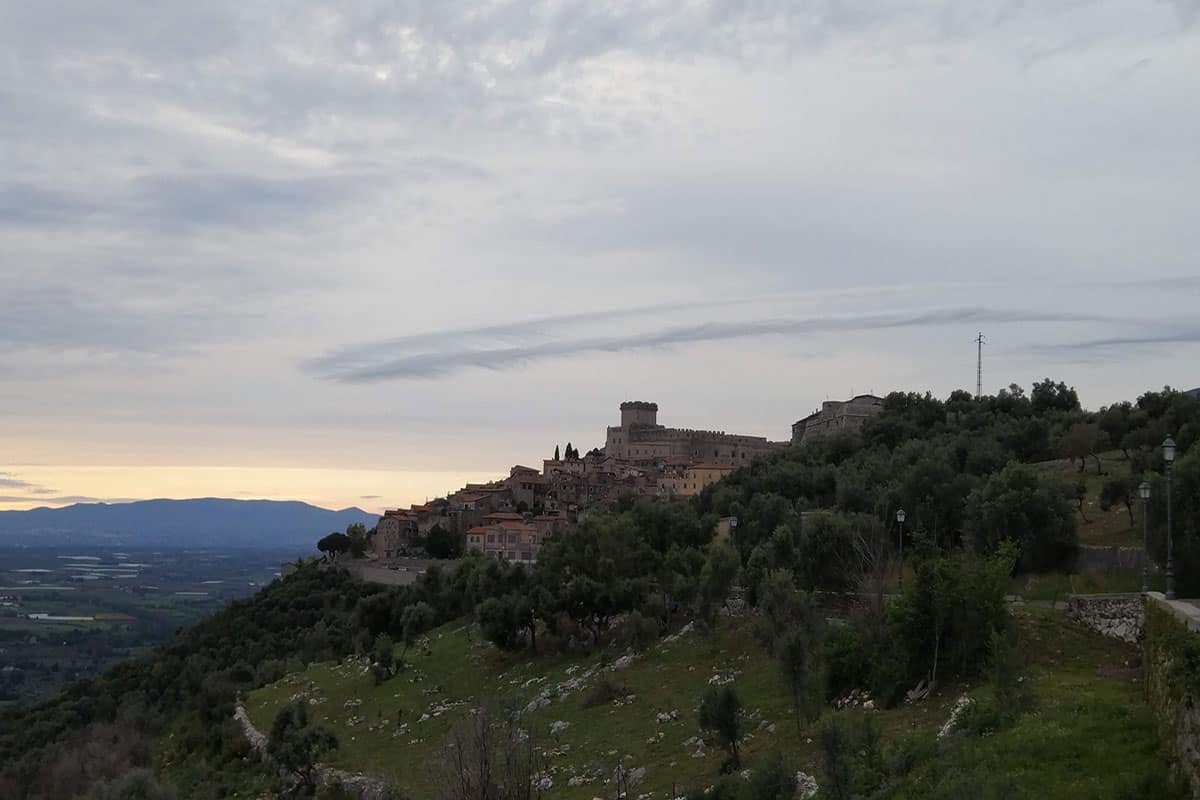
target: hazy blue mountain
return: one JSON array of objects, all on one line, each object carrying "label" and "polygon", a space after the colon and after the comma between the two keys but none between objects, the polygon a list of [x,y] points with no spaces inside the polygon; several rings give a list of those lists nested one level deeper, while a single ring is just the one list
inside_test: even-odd
[{"label": "hazy blue mountain", "polygon": [[152,500],[114,504],[97,503],[77,504],[57,509],[41,508],[25,511],[0,511],[0,545],[33,545],[42,546],[94,544],[159,547],[261,547],[298,546],[313,548],[317,539],[334,530],[344,530],[349,523],[360,522],[372,528],[378,517],[357,508],[332,511],[301,502],[204,498],[185,500]]}]

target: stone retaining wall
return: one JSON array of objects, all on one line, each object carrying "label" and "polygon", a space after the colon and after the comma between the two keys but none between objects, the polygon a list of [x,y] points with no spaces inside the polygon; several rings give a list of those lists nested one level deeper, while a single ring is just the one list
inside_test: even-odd
[{"label": "stone retaining wall", "polygon": [[[1079,545],[1076,551],[1073,571],[1082,574],[1119,574],[1140,575],[1142,567],[1142,552],[1140,547],[1101,546],[1093,545]],[[1149,575],[1157,575],[1160,571],[1158,565],[1151,559],[1148,564]]]},{"label": "stone retaining wall", "polygon": [[1138,594],[1104,594],[1102,595],[1071,595],[1068,600],[1067,612],[1069,617],[1088,628],[1108,637],[1131,643],[1137,643],[1143,627],[1144,611],[1142,596]]},{"label": "stone retaining wall", "polygon": [[1173,754],[1177,768],[1190,781],[1193,799],[1200,800],[1200,695],[1197,665],[1200,660],[1200,608],[1185,602],[1166,600],[1162,593],[1152,592],[1147,595],[1145,613],[1144,666],[1147,699],[1158,720],[1160,732]]},{"label": "stone retaining wall", "polygon": [[[326,785],[338,783],[353,796],[361,800],[390,800],[396,796],[388,786],[380,781],[362,775],[350,773],[326,767],[318,767],[316,776],[319,784]],[[269,755],[267,749],[268,739],[253,724],[243,706],[239,702],[234,713],[234,718],[240,725],[245,736],[253,749],[264,763],[275,766]]]}]

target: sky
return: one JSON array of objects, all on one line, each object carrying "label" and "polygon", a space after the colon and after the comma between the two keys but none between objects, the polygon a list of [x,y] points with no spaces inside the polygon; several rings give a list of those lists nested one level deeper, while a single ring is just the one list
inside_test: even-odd
[{"label": "sky", "polygon": [[1200,199],[1200,0],[991,2],[971,0],[565,0],[518,2],[311,2],[307,0],[95,3],[0,0],[0,510],[156,497],[262,497],[377,510],[415,502],[550,456],[556,444],[598,447],[624,399],[657,400],[662,423],[787,439],[790,424],[824,401],[866,391],[974,389],[977,332],[984,332],[984,391],[1052,376],[1074,386],[1092,409],[1165,385],[1200,386]]}]

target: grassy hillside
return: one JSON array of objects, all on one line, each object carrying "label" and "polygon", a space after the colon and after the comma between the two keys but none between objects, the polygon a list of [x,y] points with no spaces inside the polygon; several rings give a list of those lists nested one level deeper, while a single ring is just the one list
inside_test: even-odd
[{"label": "grassy hillside", "polygon": [[[780,750],[794,767],[820,776],[821,766],[812,728],[798,735],[776,666],[752,637],[749,622],[725,620],[712,637],[691,633],[660,641],[626,669],[613,669],[610,658],[536,659],[508,656],[481,642],[471,627],[458,622],[433,631],[426,646],[409,651],[409,669],[377,688],[363,661],[316,665],[251,694],[246,705],[256,725],[267,731],[277,710],[294,698],[307,698],[314,717],[334,730],[343,745],[330,763],[343,769],[380,776],[413,797],[434,797],[435,765],[450,729],[463,713],[486,699],[509,698],[523,707],[541,695],[551,702],[531,713],[527,727],[543,747],[554,783],[549,798],[589,798],[604,794],[603,782],[618,763],[647,770],[638,792],[666,798],[671,790],[709,786],[718,780],[723,753],[697,743],[696,704],[709,683],[733,678],[747,716],[744,760],[751,769],[769,751]],[[1018,793],[1059,798],[1119,797],[1108,791],[1165,768],[1153,732],[1153,721],[1142,700],[1133,649],[1074,627],[1055,611],[1032,609],[1018,613],[1039,705],[1013,728],[988,737],[944,742],[937,757],[916,770],[897,789],[899,797],[932,797],[946,781],[984,769],[1011,776]],[[983,687],[950,687],[924,704],[874,712],[886,742],[901,734],[937,731],[961,691],[986,692]],[[603,674],[630,695],[590,708],[583,703],[588,689]],[[555,721],[571,723],[557,738],[549,734]]]},{"label": "grassy hillside", "polygon": [[1140,547],[1142,543],[1140,508],[1135,508],[1135,522],[1131,523],[1127,509],[1122,504],[1105,511],[1100,508],[1099,497],[1104,483],[1111,478],[1124,478],[1130,475],[1130,464],[1121,451],[1112,451],[1102,454],[1103,474],[1098,474],[1094,459],[1089,458],[1085,470],[1080,473],[1077,460],[1059,459],[1038,464],[1039,468],[1058,477],[1070,485],[1082,481],[1087,488],[1087,496],[1084,502],[1085,519],[1076,514],[1078,540],[1080,544],[1089,545]]}]

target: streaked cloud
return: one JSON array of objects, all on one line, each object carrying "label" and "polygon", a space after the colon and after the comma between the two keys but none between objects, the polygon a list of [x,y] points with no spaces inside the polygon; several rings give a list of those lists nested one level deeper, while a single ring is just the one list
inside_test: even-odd
[{"label": "streaked cloud", "polygon": [[[827,332],[874,331],[896,328],[916,328],[957,324],[997,324],[1063,322],[1102,322],[1111,320],[1099,315],[977,308],[948,308],[916,311],[898,314],[881,314],[795,319],[765,319],[736,322],[706,322],[698,324],[656,329],[626,336],[584,337],[557,337],[549,341],[499,348],[436,348],[430,351],[388,356],[383,345],[373,349],[372,358],[353,357],[343,364],[334,357],[321,358],[313,368],[321,377],[348,383],[370,383],[379,381],[437,377],[473,367],[494,370],[501,370],[543,359],[560,358],[598,352],[617,352],[775,335],[794,335]],[[514,323],[504,328],[508,332],[529,331],[551,326],[544,320],[537,326]],[[449,331],[446,337],[447,342],[454,342],[462,332]],[[417,341],[437,341],[436,335],[431,334]],[[399,349],[410,343],[400,340]]]}]

